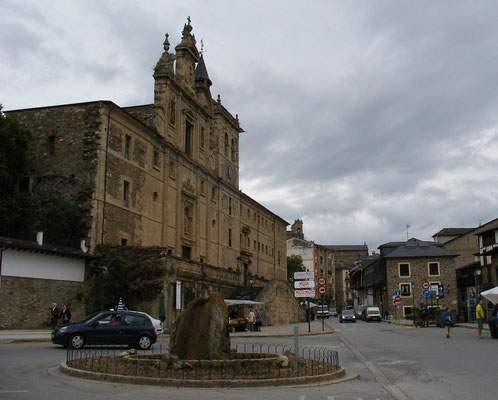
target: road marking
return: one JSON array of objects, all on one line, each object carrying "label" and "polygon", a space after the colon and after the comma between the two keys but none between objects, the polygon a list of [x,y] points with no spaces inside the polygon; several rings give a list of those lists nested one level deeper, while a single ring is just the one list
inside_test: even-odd
[{"label": "road marking", "polygon": [[29,391],[25,390],[18,390],[16,391],[0,391],[0,394],[7,393],[26,393]]},{"label": "road marking", "polygon": [[360,397],[356,397],[342,396],[327,396],[327,400],[338,400],[339,398],[344,399],[349,399],[360,400],[364,400]]}]

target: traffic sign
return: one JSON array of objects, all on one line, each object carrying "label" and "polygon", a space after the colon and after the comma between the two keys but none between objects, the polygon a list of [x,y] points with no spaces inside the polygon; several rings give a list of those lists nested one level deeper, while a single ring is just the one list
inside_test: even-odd
[{"label": "traffic sign", "polygon": [[316,294],[314,289],[302,289],[300,290],[295,290],[295,297],[315,297],[315,293]]},{"label": "traffic sign", "polygon": [[294,272],[294,279],[299,280],[307,280],[314,279],[315,276],[313,271],[302,271],[298,272]]},{"label": "traffic sign", "polygon": [[294,281],[294,287],[297,289],[304,289],[308,288],[313,289],[315,286],[315,282],[312,280],[304,280],[300,281]]},{"label": "traffic sign", "polygon": [[394,292],[394,296],[401,296],[401,289],[395,289]]},{"label": "traffic sign", "polygon": [[443,285],[439,285],[438,288],[438,298],[440,299],[444,299],[444,289]]},{"label": "traffic sign", "polygon": [[318,278],[318,284],[321,286],[325,286],[327,283],[327,279],[323,276],[322,276]]},{"label": "traffic sign", "polygon": [[326,286],[323,286],[321,284],[318,288],[318,293],[322,295],[324,295],[327,293],[327,289]]},{"label": "traffic sign", "polygon": [[427,297],[429,297],[431,292],[427,289],[425,289],[425,291],[424,289],[422,293],[423,297],[429,298]]},{"label": "traffic sign", "polygon": [[398,296],[395,296],[394,300],[396,300],[394,301],[398,303],[401,302],[401,296],[397,295]]},{"label": "traffic sign", "polygon": [[426,290],[429,289],[430,285],[429,282],[425,281],[422,283],[422,288]]}]

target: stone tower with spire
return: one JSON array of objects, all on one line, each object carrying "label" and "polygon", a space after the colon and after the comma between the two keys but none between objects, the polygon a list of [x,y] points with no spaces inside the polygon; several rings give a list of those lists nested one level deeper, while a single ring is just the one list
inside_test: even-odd
[{"label": "stone tower with spire", "polygon": [[223,106],[219,94],[216,101],[212,100],[211,90],[212,82],[209,77],[204,58],[197,49],[195,36],[191,33],[193,29],[190,18],[183,28],[181,41],[175,48],[175,54],[170,53],[169,35],[167,33],[163,46],[164,50],[154,69],[154,127],[160,135],[173,144],[189,158],[204,165],[226,183],[238,189],[239,181],[239,134],[243,131],[239,123],[238,116],[233,117]]}]

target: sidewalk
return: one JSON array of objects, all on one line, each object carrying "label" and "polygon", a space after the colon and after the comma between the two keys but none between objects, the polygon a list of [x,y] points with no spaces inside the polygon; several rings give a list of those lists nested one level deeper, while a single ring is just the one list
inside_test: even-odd
[{"label": "sidewalk", "polygon": [[[391,320],[390,322],[394,324],[398,325],[409,326],[414,326],[414,322],[411,320],[401,319],[399,320]],[[463,328],[476,329],[477,331],[477,323],[456,323],[454,327],[459,327]],[[489,330],[487,326],[487,323],[485,323],[483,328],[483,332]],[[432,327],[437,327],[437,326],[433,324],[429,326]],[[383,322],[389,322],[388,320],[383,320]]]},{"label": "sidewalk", "polygon": [[307,322],[297,323],[285,325],[269,326],[263,326],[260,332],[235,332],[230,334],[230,337],[279,337],[294,336],[294,329],[297,325],[299,336],[330,334],[334,332],[331,326],[327,324],[327,320],[324,321],[324,329],[322,332],[322,320],[311,321],[311,329],[308,333],[309,327]]},{"label": "sidewalk", "polygon": [[[334,332],[325,320],[324,327],[324,331],[322,331],[322,321],[311,321],[311,332],[308,332],[308,323],[302,323],[274,326],[263,326],[261,332],[241,332],[231,333],[230,337],[277,337],[294,336],[294,327],[298,327],[299,336],[309,335],[330,334]],[[0,344],[10,343],[33,342],[51,342],[51,330],[0,330]],[[158,339],[166,338],[170,335],[160,335]]]}]

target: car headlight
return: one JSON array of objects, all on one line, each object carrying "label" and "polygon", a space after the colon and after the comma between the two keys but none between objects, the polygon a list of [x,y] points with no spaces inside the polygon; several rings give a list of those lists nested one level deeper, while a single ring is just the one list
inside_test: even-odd
[{"label": "car headlight", "polygon": [[64,333],[67,329],[66,325],[65,327],[60,328],[58,332],[59,333]]}]

